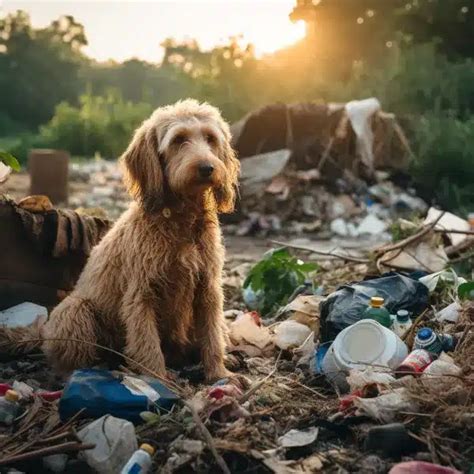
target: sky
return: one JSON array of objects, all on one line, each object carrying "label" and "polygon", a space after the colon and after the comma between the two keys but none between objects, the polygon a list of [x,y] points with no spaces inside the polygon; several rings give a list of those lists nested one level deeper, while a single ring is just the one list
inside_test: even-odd
[{"label": "sky", "polygon": [[63,14],[69,14],[84,25],[89,44],[85,50],[87,54],[100,61],[111,59],[121,61],[134,57],[158,63],[162,56],[161,42],[168,37],[179,39],[194,38],[205,49],[224,42],[231,36],[243,35],[243,41],[254,43],[258,55],[269,53],[295,42],[304,36],[304,24],[291,22],[288,16],[296,2],[291,0],[94,0],[0,0],[0,17],[21,8],[29,13],[34,26],[39,27],[45,26]]}]

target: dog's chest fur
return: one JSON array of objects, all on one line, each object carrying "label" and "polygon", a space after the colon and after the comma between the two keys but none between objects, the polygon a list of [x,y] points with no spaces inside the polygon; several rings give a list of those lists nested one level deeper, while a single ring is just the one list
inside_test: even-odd
[{"label": "dog's chest fur", "polygon": [[186,348],[195,345],[196,328],[199,323],[200,316],[196,310],[196,299],[202,297],[204,290],[202,284],[211,269],[222,265],[219,249],[220,243],[219,231],[216,233],[216,222],[201,221],[192,223],[170,222],[167,228],[167,235],[162,237],[174,244],[166,246],[166,251],[152,281],[153,295],[163,346]]}]

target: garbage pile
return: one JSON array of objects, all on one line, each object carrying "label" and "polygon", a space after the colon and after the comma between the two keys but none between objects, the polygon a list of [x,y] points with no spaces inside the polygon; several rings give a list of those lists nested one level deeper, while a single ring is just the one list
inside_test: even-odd
[{"label": "garbage pile", "polygon": [[69,200],[69,207],[85,210],[96,217],[107,218],[115,220],[129,207],[130,199],[123,184],[123,176],[119,167],[115,161],[106,161],[97,156],[94,160],[81,163],[72,163],[69,172],[69,179],[73,186],[77,188]]},{"label": "garbage pile", "polygon": [[[240,214],[248,220],[242,225],[236,227],[235,232],[241,235],[276,232],[282,229],[295,233],[319,233],[351,238],[376,236],[380,239],[395,218],[427,213],[427,204],[411,188],[406,189],[409,178],[400,179],[407,171],[412,155],[406,138],[394,115],[383,112],[376,98],[342,104],[280,104],[268,106],[254,112],[232,126],[233,141],[242,165]],[[398,175],[399,185],[395,185],[389,178],[393,174]]]},{"label": "garbage pile", "polygon": [[[365,264],[327,256],[325,260],[307,261],[308,251],[295,255],[286,247],[268,251],[259,262],[227,266],[224,284],[227,291],[238,293],[228,300],[225,313],[229,338],[227,368],[250,380],[248,388],[235,379],[221,379],[211,386],[203,383],[202,367],[193,365],[171,373],[166,380],[137,375],[124,368],[117,370],[87,367],[76,371],[65,380],[53,374],[40,353],[0,363],[0,469],[14,468],[22,472],[146,472],[273,472],[277,473],[356,472],[392,473],[425,472],[456,473],[469,470],[473,459],[474,373],[474,286],[471,269],[462,271],[462,264],[472,258],[473,244],[469,232],[453,244],[447,235],[450,227],[437,236],[464,252],[450,268],[428,273],[424,268],[387,272],[376,270],[381,253],[371,253]],[[0,323],[11,329],[36,323],[48,313],[47,308],[31,307],[31,303],[0,312]],[[409,235],[399,251],[431,234],[446,215],[442,213]]]}]

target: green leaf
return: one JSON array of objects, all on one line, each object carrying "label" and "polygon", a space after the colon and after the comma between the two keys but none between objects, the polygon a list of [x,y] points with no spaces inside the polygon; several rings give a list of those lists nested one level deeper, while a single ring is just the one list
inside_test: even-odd
[{"label": "green leaf", "polygon": [[458,287],[458,295],[461,299],[465,299],[474,300],[474,282],[470,281],[462,284]]},{"label": "green leaf", "polygon": [[1,151],[0,152],[0,159],[5,165],[10,166],[13,170],[17,172],[21,170],[21,167],[18,161],[14,156],[7,152]]},{"label": "green leaf", "polygon": [[303,263],[298,266],[298,268],[300,271],[308,273],[311,272],[315,271],[319,269],[319,265],[318,265],[315,263]]},{"label": "green leaf", "polygon": [[304,283],[308,273],[316,270],[320,267],[313,263],[305,263],[290,255],[287,248],[283,247],[281,248],[273,249],[265,253],[261,261],[256,264],[250,271],[243,284],[244,289],[250,288],[255,292],[259,291],[258,308],[262,316],[266,316],[280,306],[285,304],[291,295],[297,287]]}]

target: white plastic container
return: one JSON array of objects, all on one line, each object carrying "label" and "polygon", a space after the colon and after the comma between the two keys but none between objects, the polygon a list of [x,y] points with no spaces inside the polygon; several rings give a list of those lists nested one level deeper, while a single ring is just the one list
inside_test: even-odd
[{"label": "white plastic container", "polygon": [[144,474],[148,472],[152,464],[152,456],[154,452],[154,448],[150,445],[145,443],[141,445],[139,449],[133,453],[132,457],[131,457],[123,468],[120,474]]},{"label": "white plastic container", "polygon": [[126,420],[114,417],[110,415],[106,415],[91,423],[77,433],[83,443],[92,443],[96,445],[94,449],[82,451],[79,456],[87,462],[87,464],[101,474],[117,474],[137,448],[137,442],[134,425],[130,422]]},{"label": "white plastic container", "polygon": [[345,378],[351,369],[364,370],[371,366],[375,370],[383,370],[384,367],[394,369],[404,360],[408,353],[407,346],[394,332],[386,328],[374,320],[364,319],[342,330],[331,345],[322,363],[323,372],[330,381],[337,385],[340,390],[345,391],[349,388]]}]

